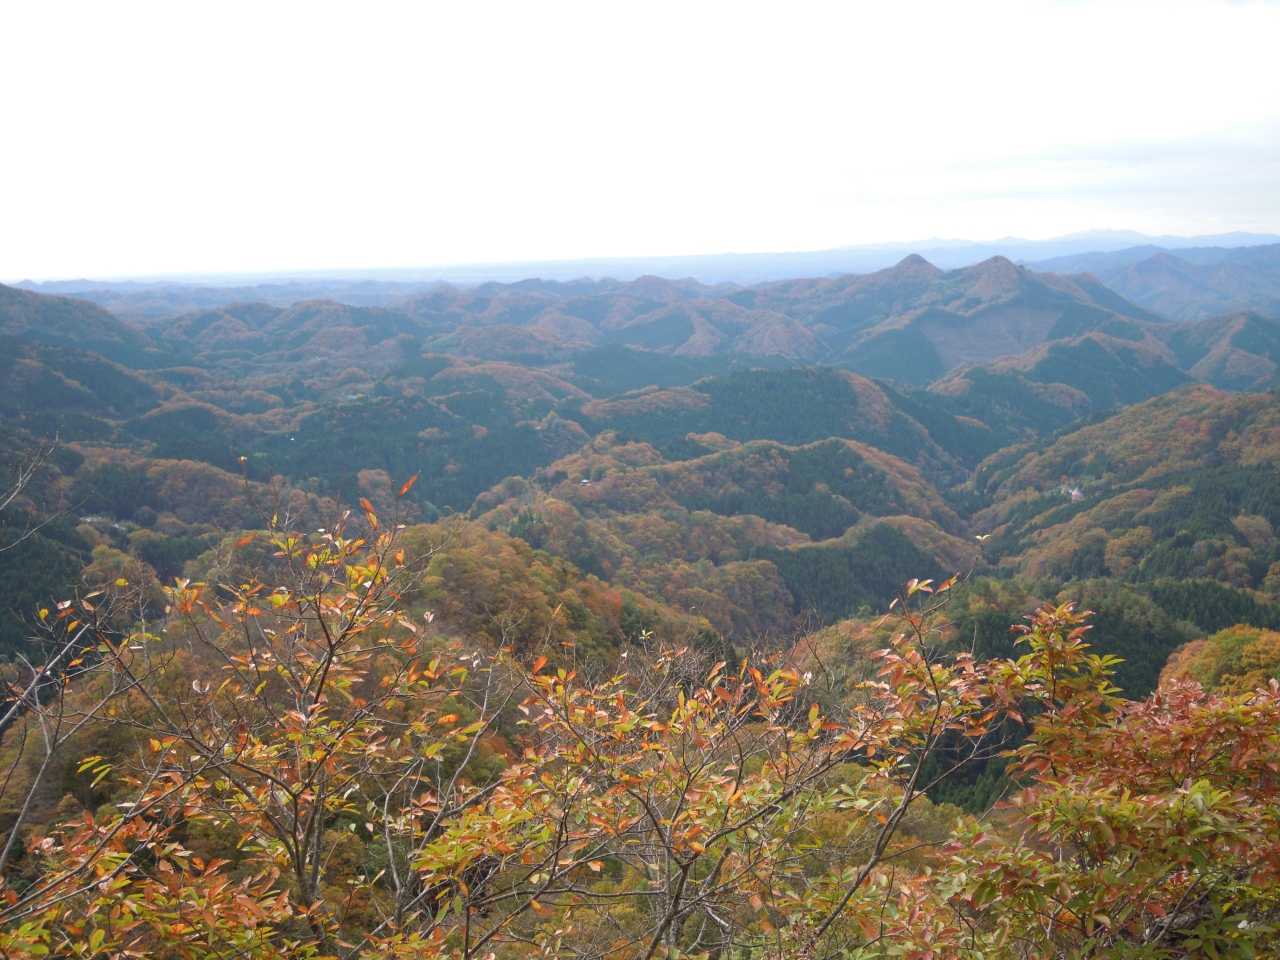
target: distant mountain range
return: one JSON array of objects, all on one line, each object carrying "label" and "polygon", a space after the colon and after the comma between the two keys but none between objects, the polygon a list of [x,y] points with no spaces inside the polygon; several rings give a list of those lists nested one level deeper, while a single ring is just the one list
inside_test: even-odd
[{"label": "distant mountain range", "polygon": [[[360,396],[371,390],[412,392],[418,379],[431,384],[485,382],[525,403],[557,405],[603,401],[640,390],[642,408],[668,410],[675,431],[665,444],[691,433],[735,433],[723,420],[688,414],[685,388],[704,377],[809,364],[837,367],[881,383],[888,403],[932,432],[951,463],[972,462],[995,448],[1063,427],[1080,416],[1142,401],[1195,380],[1233,391],[1280,386],[1280,319],[1244,309],[1179,324],[1125,298],[1087,272],[1068,276],[1033,270],[997,256],[967,268],[945,271],[914,255],[892,267],[870,274],[782,281],[749,287],[647,277],[631,280],[525,281],[460,288],[446,283],[388,298],[382,306],[359,306],[328,299],[307,299],[288,306],[245,302],[130,322],[90,302],[0,286],[0,335],[93,353],[136,370],[155,370],[160,381],[235,414],[257,414],[292,396]],[[25,349],[24,382],[44,382],[43,368],[88,386],[62,355]],[[602,428],[628,422],[623,405],[567,417]],[[1165,253],[1113,268],[1139,271]],[[1241,258],[1197,269],[1220,269],[1248,261]],[[234,403],[218,392],[236,383]]]},{"label": "distant mountain range", "polygon": [[[1063,350],[1099,350],[1148,371],[1163,369],[1235,389],[1266,382],[1273,375],[1272,322],[1263,312],[1235,310],[1192,327],[1168,322],[1162,312],[1126,298],[1088,273],[1042,273],[998,256],[966,268],[945,271],[912,254],[890,268],[870,274],[783,281],[749,287],[647,277],[632,280],[522,281],[511,284],[488,283],[466,288],[438,283],[425,290],[401,290],[378,307],[313,297],[285,306],[264,302],[241,303],[130,322],[90,302],[0,286],[0,332],[41,342],[76,347],[140,368],[231,359],[254,366],[323,362],[396,362],[406,349],[462,358],[548,366],[567,363],[584,350],[617,345],[677,358],[754,357],[838,366],[868,376],[922,387],[946,379],[950,389],[974,369],[1031,371],[1063,362]],[[1254,293],[1265,298],[1268,264],[1280,275],[1280,245],[1214,253],[1198,247],[1182,262],[1166,252],[1124,263],[1118,251],[1103,275],[1142,286],[1135,299],[1163,302],[1157,271],[1200,271],[1199,290],[1218,291],[1231,275],[1252,277]],[[1089,264],[1088,257],[1060,261],[1066,269]]]},{"label": "distant mountain range", "polygon": [[1227,248],[1280,243],[1280,235],[1238,232],[1199,237],[1151,236],[1132,231],[1089,230],[1042,241],[1010,237],[992,241],[932,238],[916,241],[847,246],[820,251],[611,258],[453,265],[433,267],[299,273],[212,275],[117,281],[81,279],[15,283],[19,287],[49,294],[76,294],[128,316],[176,312],[251,300],[287,306],[302,299],[322,297],[365,306],[383,305],[388,299],[442,281],[464,286],[487,282],[511,283],[531,278],[571,281],[583,278],[631,280],[647,275],[694,279],[706,284],[732,283],[748,285],[799,277],[826,277],[874,272],[892,266],[911,254],[918,255],[944,270],[965,267],[999,255],[1019,263],[1146,247],[1163,250],[1204,247]]},{"label": "distant mountain range", "polygon": [[[174,361],[235,356],[250,364],[286,363],[398,350],[396,337],[434,353],[490,361],[555,363],[582,349],[617,344],[679,357],[704,358],[725,354],[769,356],[845,367],[861,374],[924,386],[958,366],[1025,352],[1049,341],[1143,321],[1158,325],[1162,318],[1122,299],[1087,275],[1071,278],[1031,271],[999,256],[962,270],[942,271],[915,254],[891,268],[868,275],[786,281],[747,288],[645,277],[632,281],[523,281],[513,284],[490,283],[464,289],[446,285],[388,300],[385,306],[367,307],[316,299],[281,308],[267,303],[231,305],[133,325],[81,300],[66,300],[67,309],[93,315],[96,326],[137,348],[143,344],[169,354]],[[4,325],[6,332],[54,343],[59,327],[17,321],[32,304],[54,302],[28,291],[7,289],[6,298],[25,309]]]},{"label": "distant mountain range", "polygon": [[248,302],[261,303],[283,308],[305,300],[328,299],[355,306],[380,306],[392,299],[436,287],[441,281],[330,280],[286,280],[245,285],[217,286],[167,281],[151,283],[134,281],[108,282],[85,280],[50,281],[39,284],[24,280],[12,287],[48,295],[68,295],[93,302],[121,317],[139,321],[146,321]]},{"label": "distant mountain range", "polygon": [[1068,274],[1091,273],[1113,290],[1133,302],[1162,315],[1179,320],[1200,319],[1235,310],[1252,309],[1273,316],[1280,315],[1280,244],[1236,248],[1196,247],[1172,251],[1148,244],[1123,250],[1062,256],[1028,264],[1032,269]]}]

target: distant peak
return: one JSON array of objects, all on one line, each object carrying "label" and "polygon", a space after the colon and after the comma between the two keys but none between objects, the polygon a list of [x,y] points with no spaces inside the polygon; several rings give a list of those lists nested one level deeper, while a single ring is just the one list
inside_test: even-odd
[{"label": "distant peak", "polygon": [[916,275],[923,273],[927,275],[940,274],[940,270],[919,254],[910,254],[893,267],[887,269],[882,273],[891,276],[901,273]]},{"label": "distant peak", "polygon": [[1019,268],[1013,261],[1002,255],[996,255],[964,269],[966,273],[979,275],[992,274],[1010,274],[1017,273]]}]

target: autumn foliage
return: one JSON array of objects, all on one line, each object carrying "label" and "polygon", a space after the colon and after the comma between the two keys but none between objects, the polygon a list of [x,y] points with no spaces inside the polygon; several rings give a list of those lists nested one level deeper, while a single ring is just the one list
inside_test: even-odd
[{"label": "autumn foliage", "polygon": [[[1275,947],[1280,689],[1275,685],[1232,696],[1207,695],[1193,682],[1169,682],[1144,702],[1124,702],[1109,679],[1114,661],[1087,652],[1087,616],[1069,604],[1039,611],[1024,630],[1018,658],[986,661],[947,651],[949,597],[958,583],[909,582],[894,607],[890,644],[863,661],[830,662],[813,643],[730,662],[645,632],[631,640],[560,627],[561,618],[605,625],[620,615],[606,591],[566,593],[523,630],[449,638],[436,630],[434,610],[473,576],[448,559],[447,527],[407,529],[364,499],[358,513],[304,534],[275,518],[234,545],[255,561],[252,575],[175,584],[160,623],[129,618],[126,604],[147,602],[124,580],[44,614],[52,658],[44,669],[11,670],[4,750],[11,841],[6,847],[0,946],[5,955],[498,958],[534,952],[592,957],[798,957],[1255,956]],[[1016,792],[984,822],[929,802],[929,790],[968,764],[992,759],[1020,741],[1012,756]],[[82,801],[48,810],[50,771],[65,770]],[[505,561],[546,585],[548,604],[558,588],[516,551]]]}]

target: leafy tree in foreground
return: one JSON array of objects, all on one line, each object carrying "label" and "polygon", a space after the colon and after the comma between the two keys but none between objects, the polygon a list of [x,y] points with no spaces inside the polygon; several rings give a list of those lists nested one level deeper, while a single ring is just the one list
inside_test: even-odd
[{"label": "leafy tree in foreground", "polygon": [[[1276,771],[1280,766],[1280,688],[1233,697],[1205,697],[1195,685],[1168,685],[1142,703],[1122,702],[1109,679],[1115,660],[1086,653],[1084,616],[1068,604],[1035,615],[1017,661],[945,655],[946,601],[955,583],[909,582],[895,607],[899,632],[866,668],[772,661],[712,664],[695,652],[634,646],[610,673],[554,643],[527,666],[510,650],[446,641],[406,600],[425,559],[404,555],[399,524],[383,522],[365,502],[361,535],[350,517],[308,536],[273,527],[240,547],[262,557],[252,575],[175,586],[164,631],[143,630],[95,648],[63,696],[100,755],[76,758],[108,802],[25,833],[26,872],[6,875],[0,917],[3,955],[206,957],[380,956],[488,960],[532,954],[586,958],[1143,957],[1252,956],[1272,951],[1277,875]],[[948,849],[925,791],[960,765],[999,750],[1004,723],[1030,726],[1014,772],[1025,787],[1008,815],[960,828]],[[13,773],[38,733],[13,727],[2,744]]]},{"label": "leafy tree in foreground", "polygon": [[1141,702],[1121,701],[1107,679],[1111,663],[1085,653],[1083,617],[1067,607],[1042,613],[1025,633],[1031,652],[992,671],[997,686],[1034,716],[1029,741],[1017,751],[1015,773],[1031,783],[1014,801],[1015,820],[1005,829],[970,828],[954,838],[940,888],[959,904],[985,957],[1251,957],[1275,954],[1280,902],[1280,687],[1275,680],[1255,692],[1229,697],[1206,695],[1196,683],[1173,680]]}]

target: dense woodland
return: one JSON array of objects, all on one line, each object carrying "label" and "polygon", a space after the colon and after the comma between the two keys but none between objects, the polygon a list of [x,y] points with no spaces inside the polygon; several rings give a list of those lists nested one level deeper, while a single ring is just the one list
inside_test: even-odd
[{"label": "dense woodland", "polygon": [[434,287],[382,305],[240,303],[131,322],[86,302],[0,287],[0,442],[13,469],[0,502],[0,664],[6,691],[0,725],[0,955],[155,956],[653,957],[1253,957],[1276,953],[1280,724],[1280,392],[1274,389],[1279,322],[1249,312],[1179,323],[1125,300],[1092,277],[1034,274],[999,259],[946,274],[912,257],[882,274],[737,287],[657,280]]}]

